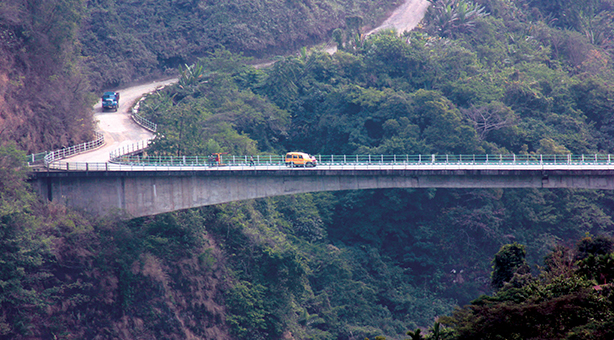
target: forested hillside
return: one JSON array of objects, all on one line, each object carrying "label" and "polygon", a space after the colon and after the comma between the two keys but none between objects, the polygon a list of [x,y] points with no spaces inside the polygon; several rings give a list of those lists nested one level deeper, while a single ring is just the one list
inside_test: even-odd
[{"label": "forested hillside", "polygon": [[[372,190],[298,195],[247,201],[135,219],[119,215],[96,220],[59,206],[38,202],[24,183],[23,152],[6,143],[0,149],[0,339],[58,338],[187,339],[420,339],[420,332],[432,339],[519,338],[560,339],[612,339],[614,194],[609,191],[501,189],[461,190]],[[336,27],[331,33],[340,50],[333,55],[303,48],[299,55],[280,58],[271,68],[255,70],[239,52],[258,53],[277,48],[282,34],[259,21],[226,27],[235,34],[201,34],[179,14],[201,18],[210,8],[224,8],[225,22],[237,21],[240,11],[277,10],[275,5],[244,7],[194,1],[155,2],[141,7],[92,0],[83,8],[86,25],[81,27],[84,54],[101,60],[88,60],[94,86],[123,83],[138,73],[146,74],[182,63],[180,83],[147,97],[140,112],[158,124],[160,131],[147,155],[280,154],[293,149],[318,154],[613,153],[614,69],[612,65],[614,4],[613,0],[571,1],[446,0],[434,2],[420,28],[401,36],[389,31],[366,37],[357,34],[371,19],[364,12],[376,3],[352,12],[338,3],[323,15],[324,4],[308,3],[315,14],[339,19],[339,26],[305,26],[304,33],[284,33],[283,38],[310,41]],[[261,51],[236,30],[263,33]],[[233,42],[220,47],[202,40],[212,37]],[[306,2],[285,2],[283,8],[309,8]],[[262,16],[272,24],[282,22],[267,14]],[[19,8],[0,4],[0,10]]]},{"label": "forested hillside", "polygon": [[309,0],[292,1],[238,0],[149,0],[145,1],[89,0],[87,6],[87,18],[81,30],[81,40],[83,44],[83,54],[88,57],[87,64],[92,73],[91,77],[98,86],[116,86],[141,78],[162,74],[166,71],[174,72],[178,66],[191,62],[222,45],[232,51],[267,58],[294,52],[303,46],[328,40],[332,30],[346,26],[346,20],[371,25],[384,18],[385,14],[401,3],[400,0]]},{"label": "forested hillside", "polygon": [[[188,155],[227,152],[232,154],[279,153],[296,149],[315,154],[403,154],[540,153],[547,154],[612,153],[611,119],[614,108],[612,53],[612,2],[605,1],[582,4],[563,4],[555,9],[545,3],[442,1],[433,4],[421,28],[401,37],[389,31],[366,38],[355,37],[346,30],[333,33],[340,49],[334,56],[315,51],[280,60],[269,69],[255,70],[223,48],[184,70],[180,84],[148,99],[143,112],[161,125],[160,137],[151,150],[157,154]],[[358,338],[385,335],[400,338],[406,328],[429,325],[433,318],[449,309],[453,301],[464,305],[482,293],[491,293],[491,258],[503,244],[515,242],[526,245],[528,264],[535,268],[556,245],[572,243],[585,235],[612,234],[612,192],[578,190],[429,190],[397,190],[308,195],[303,198],[319,202],[313,216],[280,230],[316,244],[332,246],[358,260],[346,263],[348,281],[328,280],[329,266],[312,266],[315,255],[305,243],[295,248],[303,259],[307,289],[316,301],[324,299],[331,309],[305,299],[298,304],[317,321],[305,329],[316,329],[322,338]],[[279,289],[259,272],[239,270],[239,278],[272,290]],[[237,256],[248,246],[244,242],[236,245],[223,233],[215,237]],[[285,306],[295,305],[302,295],[295,291]],[[248,225],[249,234],[262,232],[256,224]],[[347,324],[340,328],[330,319],[332,310],[334,318]],[[249,319],[243,308],[230,311]],[[228,263],[245,267],[242,257]],[[338,299],[353,291],[353,299]],[[434,301],[428,308],[420,301]],[[563,335],[541,335],[553,339]],[[351,286],[359,281],[363,288]]]}]

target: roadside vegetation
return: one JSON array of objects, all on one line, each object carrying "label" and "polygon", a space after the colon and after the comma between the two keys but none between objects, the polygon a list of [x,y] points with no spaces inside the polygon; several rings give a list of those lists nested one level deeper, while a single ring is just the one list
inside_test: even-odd
[{"label": "roadside vegetation", "polygon": [[[582,19],[561,26],[555,13],[537,1],[526,7],[503,1],[475,2],[457,0],[434,2],[421,28],[400,37],[394,32],[382,32],[366,38],[358,35],[352,25],[332,33],[340,50],[334,55],[304,49],[297,55],[279,59],[272,67],[258,71],[246,65],[248,60],[222,48],[193,64],[199,75],[183,73],[183,83],[150,97],[142,107],[145,114],[161,124],[160,138],[150,151],[155,154],[188,155],[227,152],[234,154],[278,153],[299,149],[314,154],[452,154],[491,153],[584,154],[612,152],[610,124],[613,98],[611,83],[614,75],[611,63],[612,49],[607,40],[592,40]],[[465,305],[481,294],[501,294],[491,289],[491,259],[502,245],[516,242],[525,246],[528,270],[537,268],[556,246],[572,243],[586,235],[609,235],[612,231],[612,193],[582,190],[395,190],[305,195],[324,202],[314,219],[323,221],[322,228],[311,227],[318,241],[352,253],[352,259],[373,256],[383,263],[373,267],[374,258],[361,263],[350,263],[351,276],[371,288],[369,307],[355,304],[369,295],[354,287],[354,304],[330,300],[331,305],[354,312],[338,318],[347,323],[344,330],[334,330],[330,321],[315,326],[324,337],[341,338],[385,336],[400,337],[406,329],[422,326],[424,335],[434,318],[455,303]],[[614,32],[608,23],[600,19],[613,11],[610,3],[602,0],[577,9],[581,18],[593,12],[592,30],[610,38]],[[572,333],[538,333],[558,313],[528,322],[536,322],[532,337],[562,338]],[[583,286],[597,299],[609,299],[608,291],[589,291],[595,282],[576,273],[567,279],[584,281]],[[384,316],[375,329],[362,328],[364,317],[356,317],[356,310],[370,310],[369,317]],[[339,283],[308,282],[312,294],[329,294]],[[378,268],[408,276],[396,283],[381,279]],[[304,244],[296,248],[309,264],[309,246]],[[418,295],[431,300],[437,308],[428,308],[419,302]],[[293,234],[305,238],[312,237],[300,225]],[[588,313],[598,314],[610,308],[608,302]],[[306,311],[321,317],[322,309],[310,306]],[[531,288],[552,283],[533,279]],[[476,329],[457,320],[448,324]],[[306,272],[318,278],[319,273],[309,266]],[[247,281],[259,280],[259,274],[253,273]],[[384,287],[399,289],[392,296]],[[606,318],[594,322],[603,328]],[[577,320],[576,327],[590,327]],[[383,280],[369,285],[371,278]]]}]

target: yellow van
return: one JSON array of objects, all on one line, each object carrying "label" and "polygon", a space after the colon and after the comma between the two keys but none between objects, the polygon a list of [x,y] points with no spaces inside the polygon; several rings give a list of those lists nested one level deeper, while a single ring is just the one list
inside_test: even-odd
[{"label": "yellow van", "polygon": [[315,157],[306,153],[300,152],[288,152],[285,157],[285,162],[286,166],[291,167],[299,166],[302,167],[314,167],[317,165],[317,161]]}]

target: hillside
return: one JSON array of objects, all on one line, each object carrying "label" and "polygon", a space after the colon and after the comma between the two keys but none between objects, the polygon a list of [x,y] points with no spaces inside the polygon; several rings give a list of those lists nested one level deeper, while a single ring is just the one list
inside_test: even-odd
[{"label": "hillside", "polygon": [[0,143],[15,142],[20,148],[29,152],[40,152],[91,140],[93,133],[93,124],[90,109],[93,102],[88,81],[83,75],[80,60],[79,44],[76,39],[80,21],[84,14],[83,1],[55,1],[35,2],[12,0],[0,5]]},{"label": "hillside", "polygon": [[[448,327],[438,338],[457,339],[488,338],[611,339],[613,231],[614,193],[608,191],[497,189],[455,190],[375,190],[297,195],[233,203],[135,219],[119,214],[96,220],[62,207],[37,201],[24,182],[23,153],[7,143],[0,148],[0,339],[64,338],[179,339],[404,339],[421,331],[436,340],[437,319]],[[141,112],[159,124],[158,138],[147,155],[270,154],[296,150],[317,154],[612,153],[614,99],[612,53],[614,3],[610,0],[586,2],[562,1],[447,0],[434,3],[419,29],[401,36],[387,30],[364,38],[356,33],[367,30],[369,20],[351,15],[330,33],[340,50],[334,55],[302,48],[299,55],[280,58],[270,69],[254,69],[240,52],[268,52],[281,35],[261,36],[268,48],[256,51],[248,40],[224,47],[173,39],[169,36],[190,37],[191,23],[176,21],[188,14],[202,19],[207,6],[224,9],[229,23],[241,14],[211,1],[172,1],[131,8],[108,1],[89,2],[79,18],[86,18],[80,34],[93,33],[91,20],[100,14],[97,35],[131,42],[116,56],[97,45],[102,68],[92,78],[97,86],[126,82],[139,70],[148,75],[194,59],[193,65],[181,67],[179,83],[147,98]],[[0,5],[16,33],[27,24],[7,9],[27,8]],[[13,69],[21,70],[14,55],[22,55],[23,47],[4,47]],[[70,58],[64,57],[53,66],[72,71]],[[137,26],[156,27],[155,36],[137,33]],[[62,50],[74,57],[76,44],[64,44]],[[284,2],[285,10],[309,2]],[[186,26],[184,35],[175,34]]]},{"label": "hillside", "polygon": [[122,85],[137,79],[170,71],[174,72],[178,66],[189,64],[219,46],[224,46],[230,50],[252,56],[262,57],[293,52],[304,46],[328,40],[333,29],[346,26],[346,19],[357,18],[366,25],[373,25],[401,2],[397,0],[316,0],[284,1],[206,0],[157,1],[150,0],[138,3],[112,0],[88,1],[85,21],[80,34],[84,54],[87,58],[87,65],[91,72],[90,79],[103,86],[115,86]]},{"label": "hillside", "polygon": [[[152,148],[153,154],[190,155],[223,152],[239,155],[300,150],[314,154],[389,154],[612,153],[611,113],[614,108],[611,28],[612,3],[605,1],[554,9],[538,1],[525,5],[500,1],[439,1],[431,8],[421,29],[400,37],[386,31],[363,39],[354,36],[351,28],[332,32],[340,50],[333,56],[315,51],[281,59],[270,69],[254,70],[229,50],[219,49],[183,72],[180,84],[150,98],[143,106],[146,114],[161,125],[160,137]],[[285,292],[283,306],[292,306],[315,323],[303,329],[324,338],[402,337],[403,331],[420,325],[425,330],[432,319],[449,311],[454,303],[466,304],[481,294],[494,292],[491,286],[491,258],[503,244],[517,242],[526,246],[528,264],[535,269],[556,245],[572,243],[585,235],[612,234],[612,192],[577,190],[430,190],[368,191],[300,196],[302,201],[314,201],[307,218],[301,214],[303,203],[286,214],[289,197],[218,208],[226,212],[257,209],[240,227],[251,242],[237,244],[222,232],[215,237],[236,258],[228,263],[239,268],[262,266],[244,251],[261,247],[277,249],[302,264],[304,292]],[[264,270],[239,270],[237,278],[264,286],[264,291],[276,291],[285,280],[270,282]],[[289,218],[288,225],[250,219],[260,214],[268,216],[276,211]],[[277,232],[286,235],[281,243],[252,237]],[[257,310],[275,314],[281,306],[264,305]],[[290,234],[298,239],[289,247],[283,245]],[[249,321],[242,308],[230,311]],[[348,255],[345,262],[332,249]],[[344,279],[335,280],[332,271]]]}]

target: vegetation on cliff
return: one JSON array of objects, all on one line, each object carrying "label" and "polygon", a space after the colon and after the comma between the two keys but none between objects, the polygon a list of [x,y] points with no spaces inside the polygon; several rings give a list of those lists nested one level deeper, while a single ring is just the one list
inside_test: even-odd
[{"label": "vegetation on cliff", "polygon": [[[482,296],[467,306],[457,309],[452,316],[440,318],[441,322],[454,328],[446,331],[447,339],[516,339],[538,338],[543,339],[611,339],[614,335],[614,287],[611,282],[614,277],[614,264],[613,239],[605,237],[586,237],[581,239],[575,247],[557,246],[545,259],[545,266],[537,277],[533,277],[520,266],[516,267],[507,279],[496,284],[498,291],[492,296]],[[520,253],[513,251],[519,247],[503,247],[496,256],[517,258]],[[511,269],[515,267],[496,262],[493,266],[495,272],[499,269]]]},{"label": "vegetation on cliff", "polygon": [[79,44],[76,38],[85,10],[85,1],[81,0],[62,1],[58,0],[40,1],[12,0],[0,4],[0,145],[10,141],[17,143],[20,149],[33,153],[68,146],[92,139],[93,127],[91,108],[93,100],[87,80],[83,75]]}]

